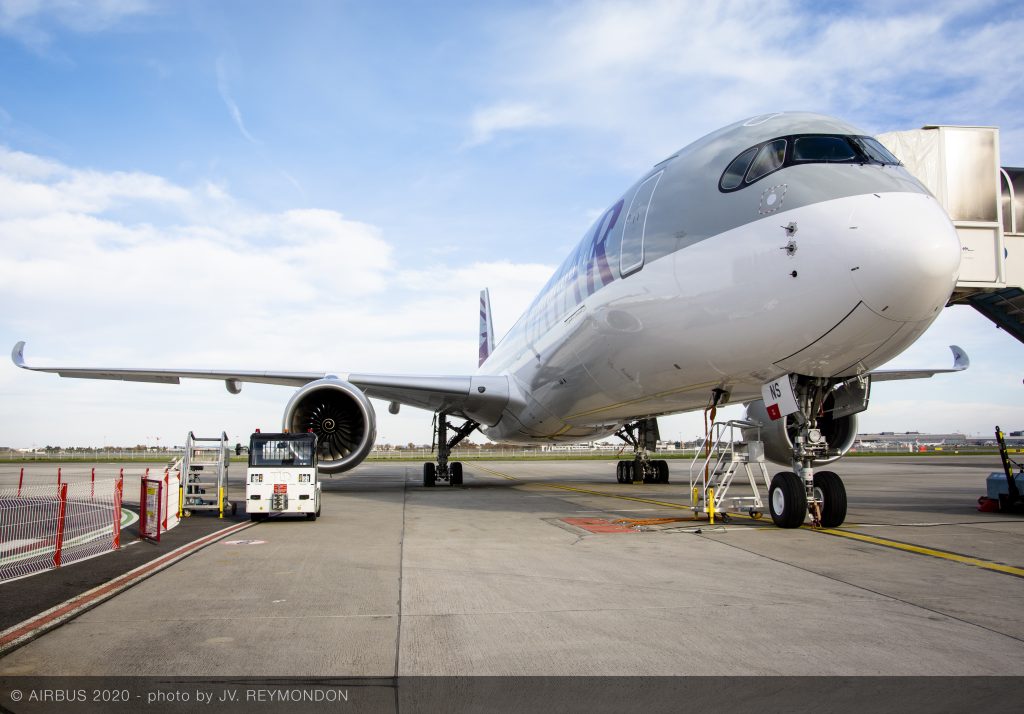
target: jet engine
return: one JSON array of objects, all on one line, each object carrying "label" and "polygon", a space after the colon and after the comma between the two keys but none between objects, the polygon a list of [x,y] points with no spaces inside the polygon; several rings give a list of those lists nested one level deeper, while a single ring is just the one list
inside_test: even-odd
[{"label": "jet engine", "polygon": [[[764,444],[765,456],[771,461],[788,466],[792,466],[793,448],[793,440],[798,433],[793,414],[774,421],[768,416],[763,399],[746,404],[746,420],[761,423],[760,437]],[[834,462],[847,452],[853,446],[857,433],[857,418],[855,413],[839,417],[833,417],[829,410],[832,397],[825,401],[824,416],[817,417],[817,425],[828,445],[829,457],[814,460],[813,465],[818,466]],[[744,440],[753,440],[757,438],[757,429],[743,429]]]},{"label": "jet engine", "polygon": [[318,436],[319,470],[328,473],[339,473],[353,468],[363,461],[369,453],[376,440],[376,421],[374,409],[365,394],[358,388],[342,379],[326,378],[308,384],[296,392],[286,406],[282,428],[293,433],[303,433],[311,431]]}]

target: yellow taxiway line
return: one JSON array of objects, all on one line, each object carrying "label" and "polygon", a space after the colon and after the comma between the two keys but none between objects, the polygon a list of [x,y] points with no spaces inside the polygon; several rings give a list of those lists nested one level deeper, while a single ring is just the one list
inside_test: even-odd
[{"label": "yellow taxiway line", "polygon": [[[909,553],[942,559],[1017,577],[1024,577],[1024,569],[995,562],[960,554],[858,533],[846,530],[815,528],[806,525],[802,528],[825,534],[859,541]],[[477,463],[474,467],[510,481],[520,482],[525,484],[629,501],[651,504],[673,509],[692,511],[691,505],[612,493],[575,487],[555,483],[541,483],[531,482],[482,466]],[[748,518],[738,514],[730,514],[731,517]]]}]

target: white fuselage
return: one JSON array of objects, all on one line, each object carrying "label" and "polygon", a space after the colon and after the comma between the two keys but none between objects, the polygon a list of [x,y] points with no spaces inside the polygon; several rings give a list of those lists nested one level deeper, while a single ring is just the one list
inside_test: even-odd
[{"label": "white fuselage", "polygon": [[[816,170],[826,183],[847,170],[853,181],[870,186],[871,172],[887,172],[883,188],[833,197],[826,189],[820,198],[761,215],[646,262],[640,270],[612,280],[536,328],[514,328],[480,369],[479,375],[508,375],[512,397],[500,421],[486,431],[492,439],[508,441],[575,440],[604,436],[631,419],[698,409],[706,405],[714,388],[726,390],[732,403],[759,399],[761,385],[785,373],[834,378],[863,374],[887,362],[914,342],[938,315],[951,294],[959,267],[960,246],[956,233],[941,206],[897,166],[811,164],[782,169],[763,186],[725,195],[738,213],[765,208],[765,192],[814,186]],[[892,172],[900,172],[909,190],[892,189]],[[681,235],[688,230],[685,212],[677,226]],[[529,312],[519,322],[529,323]]]}]

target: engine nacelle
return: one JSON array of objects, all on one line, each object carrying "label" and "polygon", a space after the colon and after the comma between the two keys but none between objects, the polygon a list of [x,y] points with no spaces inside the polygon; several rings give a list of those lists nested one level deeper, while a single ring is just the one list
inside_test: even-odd
[{"label": "engine nacelle", "polygon": [[355,467],[365,459],[374,445],[376,438],[376,423],[375,412],[369,400],[361,390],[344,380],[328,378],[314,381],[297,391],[286,406],[282,428],[292,433],[304,433],[312,430],[318,437],[319,470],[328,473],[339,473]]},{"label": "engine nacelle", "polygon": [[[757,400],[746,405],[746,420],[761,423],[760,437],[764,444],[765,456],[773,462],[788,466],[792,466],[793,448],[793,439],[797,432],[793,417],[789,416],[773,421],[768,415],[763,400]],[[814,460],[813,465],[818,466],[834,462],[849,450],[854,444],[857,433],[857,418],[855,414],[834,418],[827,414],[817,419],[817,426],[821,431],[831,452],[836,454],[827,458]],[[744,440],[752,440],[757,438],[757,429],[743,429]]]}]

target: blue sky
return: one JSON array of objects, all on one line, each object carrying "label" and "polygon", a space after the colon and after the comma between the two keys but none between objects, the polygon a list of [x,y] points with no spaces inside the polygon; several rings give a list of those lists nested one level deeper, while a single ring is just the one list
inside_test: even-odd
[{"label": "blue sky", "polygon": [[[709,131],[746,116],[787,109],[832,113],[875,133],[938,123],[999,125],[1004,165],[1024,165],[1023,11],[1019,3],[931,3],[669,2],[438,3],[51,1],[0,1],[0,345],[27,338],[29,359],[92,364],[465,373],[474,369],[477,290],[491,287],[497,332],[503,333],[594,218],[653,163]],[[18,373],[6,362],[0,368],[0,444],[180,442],[189,429],[243,438],[254,426],[276,427],[288,393],[284,388],[250,387],[234,398],[214,382],[173,387],[82,382]],[[862,429],[989,431],[994,423],[1021,429],[1022,347],[968,309],[954,309],[893,365],[945,366],[950,342],[962,345],[975,361],[971,373],[914,384],[878,384]],[[410,409],[395,418],[378,408],[382,440],[428,441],[430,416]],[[662,432],[690,438],[700,431],[700,416],[669,419]]]}]

